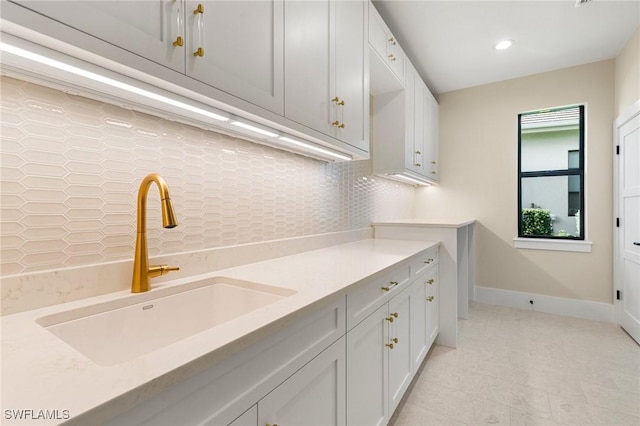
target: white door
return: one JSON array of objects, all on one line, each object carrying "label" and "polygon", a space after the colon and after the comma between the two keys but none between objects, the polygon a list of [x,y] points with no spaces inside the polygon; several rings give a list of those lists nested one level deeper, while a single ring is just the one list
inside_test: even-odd
[{"label": "white door", "polygon": [[314,1],[293,1],[284,2],[285,12],[285,117],[325,134],[334,135],[335,131],[330,116],[334,110],[333,91],[335,73],[332,46],[335,42],[335,34],[333,25],[334,3],[328,0]]},{"label": "white door", "polygon": [[640,344],[640,113],[636,113],[633,117],[617,128],[617,143],[619,147],[618,170],[618,191],[617,195],[618,203],[617,209],[620,222],[617,241],[617,254],[616,263],[617,288],[622,290],[619,305],[620,325]]},{"label": "white door", "polygon": [[[188,32],[187,43],[188,49],[187,74],[198,80],[209,84],[221,90],[276,113],[282,115],[284,110],[283,31],[283,0],[258,0],[256,1],[189,1],[185,2],[188,19]],[[192,54],[198,52],[199,47],[203,56]]]},{"label": "white door", "polygon": [[347,333],[347,424],[355,426],[378,426],[385,425],[389,417],[388,392],[388,368],[389,348],[385,345],[389,344],[389,326],[388,305],[386,303]]},{"label": "white door", "polygon": [[409,385],[413,376],[412,368],[413,364],[411,348],[411,288],[407,288],[390,300],[389,305],[389,316],[394,318],[394,322],[389,324],[389,346],[389,412],[393,413]]},{"label": "white door", "polygon": [[110,0],[106,1],[19,1],[21,5],[107,42],[160,64],[181,72],[185,71],[184,18],[183,2],[170,0],[149,0],[123,1]]},{"label": "white door", "polygon": [[271,424],[309,426],[345,426],[346,422],[345,367],[345,337],[342,337],[265,397],[258,402],[258,425],[264,425]]}]

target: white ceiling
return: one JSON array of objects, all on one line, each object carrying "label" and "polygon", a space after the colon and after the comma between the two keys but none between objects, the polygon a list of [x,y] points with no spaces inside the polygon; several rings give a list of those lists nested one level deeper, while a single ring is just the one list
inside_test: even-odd
[{"label": "white ceiling", "polygon": [[[374,4],[431,90],[440,93],[617,57],[639,24],[640,20],[640,0],[615,1],[595,0],[576,8],[574,0],[536,1],[492,1],[374,0]],[[514,46],[504,51],[496,51],[492,46],[498,41],[506,38],[515,40]]]}]

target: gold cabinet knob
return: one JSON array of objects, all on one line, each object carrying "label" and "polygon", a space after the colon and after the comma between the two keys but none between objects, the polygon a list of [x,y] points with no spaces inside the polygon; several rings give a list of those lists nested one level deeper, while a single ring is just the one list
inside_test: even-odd
[{"label": "gold cabinet knob", "polygon": [[394,318],[392,317],[387,317],[386,320],[392,323],[394,320]]},{"label": "gold cabinet knob", "polygon": [[184,41],[182,37],[181,36],[177,36],[176,40],[171,44],[176,47],[181,47],[184,45]]},{"label": "gold cabinet knob", "polygon": [[336,120],[337,121],[332,122],[331,124],[336,127],[341,129],[346,127],[344,123],[340,123],[340,122]]},{"label": "gold cabinet knob", "polygon": [[192,12],[195,14],[203,14],[204,12],[204,8],[202,4],[198,4],[197,8]]},{"label": "gold cabinet knob", "polygon": [[396,45],[397,44],[394,38],[395,37],[392,37],[387,40],[393,45]]},{"label": "gold cabinet knob", "polygon": [[422,153],[419,151],[415,151],[415,155],[416,154],[420,155]]},{"label": "gold cabinet knob", "polygon": [[395,318],[398,318],[398,313],[391,313],[390,315]]},{"label": "gold cabinet knob", "polygon": [[435,260],[431,258],[428,259],[424,261],[425,264],[429,264],[433,262]]},{"label": "gold cabinet knob", "polygon": [[194,56],[199,57],[203,57],[204,55],[204,49],[202,47],[198,47],[196,51],[193,54]]},{"label": "gold cabinet knob", "polygon": [[345,128],[345,124],[344,123],[340,123],[342,124],[338,125],[338,128],[343,129],[341,128]]},{"label": "gold cabinet knob", "polygon": [[415,166],[420,167],[421,167],[421,164],[419,163],[415,163]]},{"label": "gold cabinet knob", "polygon": [[426,298],[427,301],[432,302],[434,300],[434,296],[430,296]]},{"label": "gold cabinet knob", "polygon": [[430,172],[434,175],[438,173],[435,171]]},{"label": "gold cabinet knob", "polygon": [[436,161],[432,161],[431,164],[435,164],[434,165],[438,163]]},{"label": "gold cabinet knob", "polygon": [[392,341],[397,344],[399,340],[398,338],[393,338]]},{"label": "gold cabinet knob", "polygon": [[346,105],[345,104],[345,102],[346,101],[342,100],[341,101],[337,103],[337,105],[342,106]]},{"label": "gold cabinet knob", "polygon": [[337,103],[341,100],[337,97],[335,97],[331,99],[332,102]]},{"label": "gold cabinet knob", "polygon": [[395,348],[394,347],[394,344],[392,343],[388,343],[384,345],[388,347],[391,349]]},{"label": "gold cabinet knob", "polygon": [[393,54],[389,54],[388,57],[390,61],[395,61],[396,59],[396,58]]},{"label": "gold cabinet knob", "polygon": [[431,285],[434,283],[434,279],[430,279],[425,282],[425,283]]}]

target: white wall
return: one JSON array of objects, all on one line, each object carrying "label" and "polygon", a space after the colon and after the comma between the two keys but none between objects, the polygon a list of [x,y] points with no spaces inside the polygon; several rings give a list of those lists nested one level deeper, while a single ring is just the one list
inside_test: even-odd
[{"label": "white wall", "polygon": [[[612,303],[612,124],[614,117],[614,60],[609,60],[447,93],[440,95],[440,141],[441,185],[417,190],[416,216],[424,218],[454,217],[475,217],[479,222],[476,228],[476,284],[485,287]],[[512,241],[517,234],[517,113],[550,107],[586,103],[586,214],[587,236],[593,243],[592,253],[578,253],[515,249]]]},{"label": "white wall", "polygon": [[1,276],[132,259],[136,232],[136,200],[139,182],[149,172],[159,172],[168,182],[179,223],[178,228],[165,230],[161,226],[159,202],[155,186],[151,186],[147,221],[149,250],[151,256],[369,227],[372,221],[410,217],[414,209],[414,187],[371,176],[370,161],[330,164],[131,111],[6,77],[1,77],[0,212]]}]

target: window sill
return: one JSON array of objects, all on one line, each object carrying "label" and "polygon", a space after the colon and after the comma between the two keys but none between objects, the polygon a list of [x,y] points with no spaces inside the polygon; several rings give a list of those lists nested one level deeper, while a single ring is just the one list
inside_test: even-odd
[{"label": "window sill", "polygon": [[559,251],[580,252],[591,253],[592,243],[593,242],[587,241],[544,239],[530,238],[514,238],[514,248],[521,249],[547,250],[554,251]]}]

